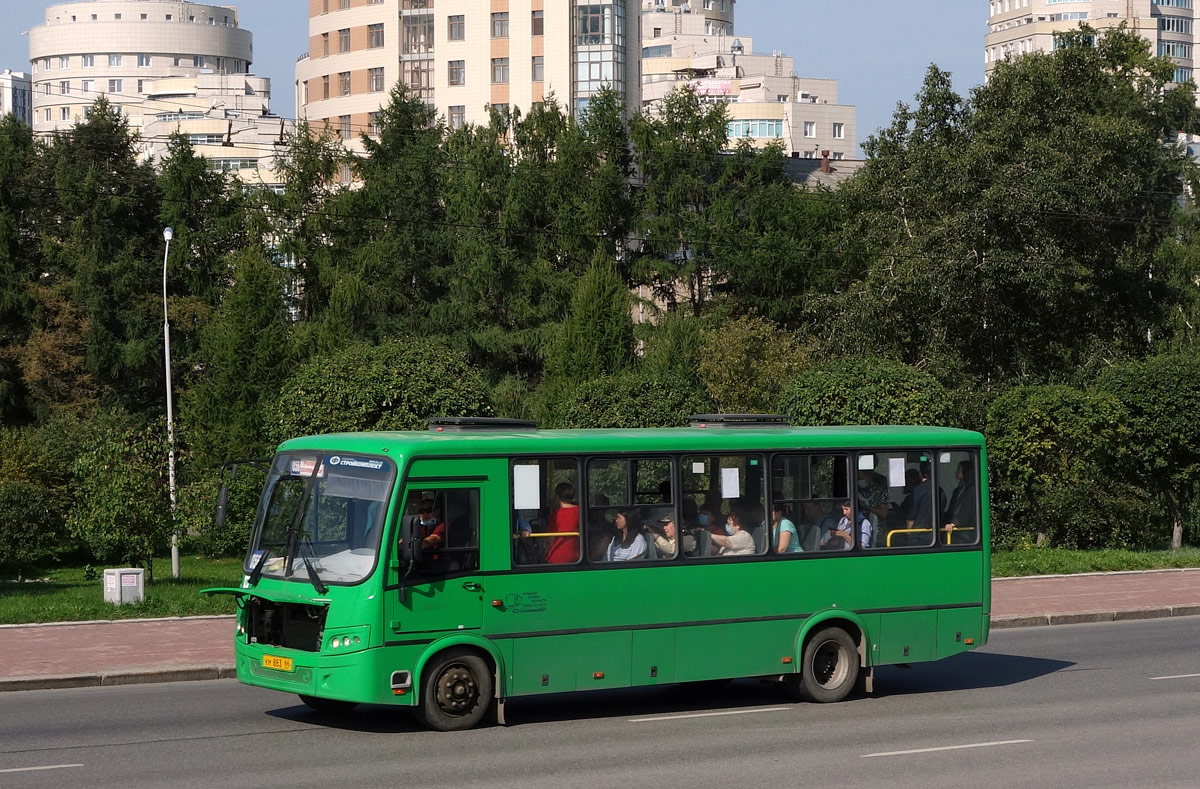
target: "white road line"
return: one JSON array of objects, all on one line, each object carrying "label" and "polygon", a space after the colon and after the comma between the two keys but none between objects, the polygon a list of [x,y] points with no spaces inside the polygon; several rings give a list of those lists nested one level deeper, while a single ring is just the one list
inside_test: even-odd
[{"label": "white road line", "polygon": [[1168,680],[1172,679],[1195,678],[1200,677],[1200,673],[1193,673],[1195,674],[1190,674],[1166,676],[1152,677],[1151,680]]},{"label": "white road line", "polygon": [[1027,743],[1033,742],[1027,739],[998,741],[928,748],[898,751],[873,753],[862,755],[862,758],[883,757],[965,749]]},{"label": "white road line", "polygon": [[82,764],[60,764],[58,765],[38,766],[34,767],[16,768],[0,769],[0,773],[11,773],[49,770],[67,768],[80,768],[86,766]]},{"label": "white road line", "polygon": [[787,706],[786,707],[766,708],[689,714],[630,719],[627,722],[651,722],[695,718],[772,712],[788,710]]}]

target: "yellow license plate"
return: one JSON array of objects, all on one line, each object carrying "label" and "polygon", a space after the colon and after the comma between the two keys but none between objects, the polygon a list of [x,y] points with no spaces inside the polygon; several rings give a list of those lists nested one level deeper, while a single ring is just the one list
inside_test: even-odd
[{"label": "yellow license plate", "polygon": [[264,655],[262,659],[262,664],[264,668],[292,672],[294,667],[292,658],[270,655]]}]

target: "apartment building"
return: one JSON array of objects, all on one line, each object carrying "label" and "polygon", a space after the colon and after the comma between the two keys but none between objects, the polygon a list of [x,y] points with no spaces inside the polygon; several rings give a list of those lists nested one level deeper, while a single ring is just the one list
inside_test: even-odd
[{"label": "apartment building", "polygon": [[1185,82],[1193,77],[1194,16],[1194,0],[990,0],[988,24],[984,50],[985,77],[993,71],[997,63],[1007,57],[1033,52],[1045,52],[1054,49],[1054,34],[1077,28],[1082,21],[1100,30],[1124,23],[1145,38],[1152,53],[1171,58],[1176,65],[1175,82]]},{"label": "apartment building", "polygon": [[11,113],[28,124],[32,123],[31,90],[31,83],[29,74],[24,72],[15,72],[10,69],[5,69],[0,75],[0,117]]},{"label": "apartment building", "polygon": [[490,106],[518,108],[523,112],[552,95],[570,110],[578,110],[607,83],[624,95],[630,113],[639,108],[640,60],[640,15],[631,0],[572,0],[568,3],[538,0],[309,0],[309,50],[296,65],[296,104],[300,118],[335,129],[353,148],[360,133],[375,129],[379,110],[398,81],[432,105],[451,127],[488,122]]},{"label": "apartment building", "polygon": [[29,32],[32,91],[32,124],[35,134],[48,135],[79,122],[100,94],[127,116],[131,128],[139,133],[143,159],[162,157],[171,132],[185,133],[200,154],[213,159],[213,168],[237,173],[244,180],[274,185],[273,162],[282,121],[270,115],[271,79],[251,75],[253,56],[252,33],[240,27],[235,7],[168,0],[79,0],[47,6],[43,23]]},{"label": "apartment building", "polygon": [[855,107],[839,104],[837,80],[797,77],[792,58],[782,52],[754,53],[752,37],[734,34],[734,0],[646,0],[642,14],[642,107],[653,108],[671,89],[687,84],[707,101],[726,103],[730,139],[748,138],[760,148],[773,141],[782,141],[787,152],[798,158],[843,160],[856,158]]}]

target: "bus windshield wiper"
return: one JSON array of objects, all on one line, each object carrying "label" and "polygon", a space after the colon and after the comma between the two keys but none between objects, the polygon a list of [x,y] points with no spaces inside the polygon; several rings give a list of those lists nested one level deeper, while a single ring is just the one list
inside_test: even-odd
[{"label": "bus windshield wiper", "polygon": [[293,565],[301,540],[301,525],[304,521],[316,482],[318,478],[318,474],[323,465],[324,455],[317,455],[312,471],[305,484],[305,489],[302,501],[288,527],[285,555],[285,561],[284,576],[290,578],[293,571]]},{"label": "bus windshield wiper", "polygon": [[319,595],[323,595],[327,593],[328,587],[324,584],[309,558],[306,555],[303,560],[308,576],[310,582]]}]

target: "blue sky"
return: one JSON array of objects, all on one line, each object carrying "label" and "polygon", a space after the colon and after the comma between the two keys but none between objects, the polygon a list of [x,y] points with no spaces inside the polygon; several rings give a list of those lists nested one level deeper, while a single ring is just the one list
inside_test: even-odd
[{"label": "blue sky", "polygon": [[[799,76],[838,79],[840,101],[857,107],[858,142],[889,122],[898,100],[911,103],[930,62],[953,73],[955,88],[964,96],[983,79],[983,43],[988,5],[984,0],[920,0],[904,3],[893,0],[738,0],[735,22],[737,33],[753,37],[756,52],[781,50],[793,57]],[[307,50],[307,0],[237,0],[241,24],[254,34],[255,73],[272,78],[272,109],[278,114],[289,118],[295,115],[293,86],[295,58]],[[42,21],[45,4],[40,0],[0,0],[5,23],[0,34],[0,68],[29,71],[28,44],[22,33]]]}]

